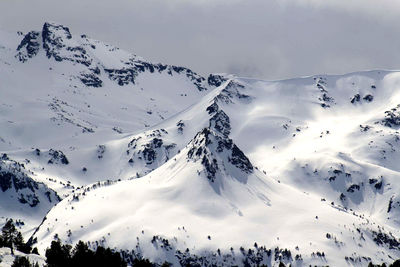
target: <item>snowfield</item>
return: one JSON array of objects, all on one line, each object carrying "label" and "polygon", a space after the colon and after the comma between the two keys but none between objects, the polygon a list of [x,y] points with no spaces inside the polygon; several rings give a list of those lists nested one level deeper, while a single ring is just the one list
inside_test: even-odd
[{"label": "snowfield", "polygon": [[2,219],[11,217],[25,222],[20,227],[42,254],[55,237],[73,245],[81,239],[94,248],[99,245],[108,246],[124,252],[125,257],[144,257],[160,264],[167,261],[177,266],[188,264],[212,265],[259,265],[278,266],[280,262],[294,265],[364,266],[370,263],[390,263],[400,255],[400,73],[380,70],[339,75],[319,75],[280,81],[266,81],[213,73],[206,78],[186,68],[149,62],[142,58],[88,37],[72,34],[66,26],[46,22],[42,30],[23,34],[0,33],[0,72],[3,78],[0,84],[0,215]]}]

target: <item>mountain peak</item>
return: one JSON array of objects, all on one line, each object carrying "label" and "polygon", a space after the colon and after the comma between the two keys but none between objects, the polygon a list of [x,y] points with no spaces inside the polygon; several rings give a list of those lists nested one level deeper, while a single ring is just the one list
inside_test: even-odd
[{"label": "mountain peak", "polygon": [[43,26],[42,31],[43,39],[44,39],[50,36],[53,38],[51,39],[58,38],[63,38],[70,39],[73,37],[72,36],[68,27],[52,22],[45,22]]},{"label": "mountain peak", "polygon": [[[119,86],[131,85],[135,85],[137,77],[143,72],[156,73],[166,73],[171,76],[178,75],[186,76],[189,81],[196,86],[199,91],[207,91],[209,86],[214,86],[219,83],[213,79],[214,75],[210,75],[210,82],[200,75],[187,68],[179,66],[167,65],[159,63],[155,64],[141,59],[133,54],[124,52],[113,46],[97,41],[88,39],[85,35],[81,35],[79,39],[73,37],[68,27],[52,22],[45,22],[41,32],[36,31],[32,31],[24,36],[17,48],[16,58],[23,63],[29,59],[37,55],[42,46],[48,59],[53,59],[59,62],[68,61],[88,68],[80,69],[80,73],[72,77],[77,78],[85,85],[91,87],[100,87],[104,84],[99,75],[104,71],[110,80],[115,81]],[[106,53],[96,52],[96,46],[102,46]],[[223,78],[214,78],[218,80]],[[114,59],[119,58],[119,60]]]},{"label": "mountain peak", "polygon": [[40,47],[40,32],[34,31],[30,31],[32,32],[27,33],[22,40],[18,46],[17,49],[18,52],[16,56],[19,60],[19,61],[24,62],[28,60],[28,58],[32,58],[32,57],[36,56],[39,51]]},{"label": "mountain peak", "polygon": [[87,55],[87,51],[81,46],[77,43],[72,40],[72,36],[69,30],[69,28],[59,24],[51,23],[46,22],[43,27],[42,31],[42,35],[43,47],[45,50],[48,58],[53,58],[57,61],[61,61],[65,60],[75,62],[86,66],[90,66],[93,60]]},{"label": "mountain peak", "polygon": [[215,182],[219,172],[232,176],[245,183],[246,179],[242,179],[242,177],[253,172],[253,166],[245,154],[234,144],[232,140],[225,135],[217,132],[209,127],[207,127],[197,133],[193,140],[188,144],[189,150],[187,153],[187,158],[197,162],[199,160],[204,167],[204,171],[207,177],[211,182]]}]

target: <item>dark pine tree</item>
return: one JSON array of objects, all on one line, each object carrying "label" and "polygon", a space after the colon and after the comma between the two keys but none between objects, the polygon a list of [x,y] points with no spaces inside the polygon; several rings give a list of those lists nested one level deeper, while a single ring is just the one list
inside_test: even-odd
[{"label": "dark pine tree", "polygon": [[33,265],[29,262],[28,258],[19,256],[17,256],[14,260],[11,266],[12,267],[33,267]]},{"label": "dark pine tree", "polygon": [[84,267],[93,265],[95,259],[94,258],[94,252],[88,248],[88,247],[84,242],[80,241],[76,244],[76,245],[73,251],[72,262],[72,266],[80,267]]},{"label": "dark pine tree", "polygon": [[14,254],[14,248],[21,251],[25,253],[29,253],[30,251],[30,246],[26,245],[24,242],[22,235],[16,228],[12,219],[9,219],[3,227],[2,230],[2,234],[0,240],[0,246],[7,247],[11,248],[11,253]]},{"label": "dark pine tree", "polygon": [[119,252],[112,252],[109,248],[105,249],[104,247],[99,247],[96,249],[95,256],[95,266],[103,267],[110,266],[121,267],[125,267],[127,266],[126,262],[122,259]]},{"label": "dark pine tree", "polygon": [[73,266],[71,263],[71,246],[69,245],[62,245],[60,241],[56,240],[57,241],[52,241],[51,246],[50,248],[46,249],[45,255],[46,257],[47,267],[66,267]]}]

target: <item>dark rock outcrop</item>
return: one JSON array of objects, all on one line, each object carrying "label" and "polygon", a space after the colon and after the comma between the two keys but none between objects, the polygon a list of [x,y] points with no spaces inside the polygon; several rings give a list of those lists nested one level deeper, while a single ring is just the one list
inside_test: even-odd
[{"label": "dark rock outcrop", "polygon": [[40,42],[39,37],[40,39],[40,33],[36,31],[32,31],[27,34],[26,34],[21,42],[17,48],[18,52],[16,56],[21,62],[25,62],[30,58],[34,57],[39,52],[40,46]]},{"label": "dark rock outcrop", "polygon": [[383,125],[393,128],[394,127],[399,127],[400,125],[400,105],[395,106],[397,107],[390,109],[392,110],[385,111],[385,118],[381,121]]},{"label": "dark rock outcrop", "polygon": [[[87,67],[87,70],[81,72],[77,75],[72,75],[78,79],[85,85],[91,87],[99,87],[103,86],[103,82],[99,76],[102,68],[108,76],[110,80],[115,81],[118,85],[123,86],[136,83],[136,77],[141,73],[145,72],[156,73],[165,73],[172,76],[177,75],[184,75],[200,91],[208,90],[208,84],[205,78],[189,69],[184,67],[151,63],[142,60],[133,55],[126,59],[121,59],[122,67],[109,67],[89,54],[89,51],[96,49],[95,41],[89,39],[83,34],[80,39],[74,39],[68,27],[59,24],[46,22],[44,24],[41,32],[32,31],[25,35],[18,47],[16,56],[21,62],[25,62],[29,59],[37,55],[41,47],[49,59],[53,59],[57,61],[68,61],[74,64],[79,64]],[[108,49],[108,53],[119,49],[115,47]],[[104,46],[109,47],[109,45]]]},{"label": "dark rock outcrop", "polygon": [[[144,161],[147,167],[155,168],[169,160],[171,154],[171,150],[176,147],[176,143],[165,143],[162,138],[169,133],[164,129],[158,129],[133,138],[128,145],[127,155],[131,158],[127,161],[131,164],[135,164],[136,161]],[[156,164],[156,166],[153,165]]]},{"label": "dark rock outcrop", "polygon": [[213,86],[217,87],[221,85],[226,81],[229,79],[227,78],[222,75],[214,74],[210,74],[207,79],[208,84],[211,86]]},{"label": "dark rock outcrop", "polygon": [[56,150],[50,149],[48,153],[50,157],[49,161],[48,159],[48,164],[56,164],[60,163],[65,165],[69,164],[69,162],[67,158],[63,152],[59,150]]},{"label": "dark rock outcrop", "polygon": [[70,41],[72,38],[69,28],[61,25],[46,22],[43,27],[42,32],[42,37],[43,47],[46,52],[47,58],[53,58],[57,61],[69,61],[87,66],[91,66],[92,60],[88,55],[85,49],[81,46],[75,44],[74,42]]},{"label": "dark rock outcrop", "polygon": [[204,128],[203,130],[196,134],[195,138],[189,143],[189,150],[187,154],[187,158],[196,161],[200,161],[204,167],[204,171],[207,177],[211,182],[215,181],[218,171],[227,171],[227,163],[237,168],[247,175],[253,172],[253,167],[251,163],[244,153],[235,145],[231,139],[208,128]]},{"label": "dark rock outcrop", "polygon": [[211,129],[215,129],[217,132],[221,133],[224,137],[228,137],[231,131],[230,120],[226,113],[224,111],[220,110],[221,111],[217,111],[211,118],[209,122],[210,126]]},{"label": "dark rock outcrop", "polygon": [[61,200],[55,191],[52,190],[42,183],[37,182],[27,175],[24,169],[24,165],[17,162],[9,159],[5,160],[1,159],[0,162],[0,188],[3,193],[9,192],[13,195],[12,199],[17,199],[19,203],[28,205],[31,207],[35,207],[42,201],[46,201],[49,203],[56,203]]}]

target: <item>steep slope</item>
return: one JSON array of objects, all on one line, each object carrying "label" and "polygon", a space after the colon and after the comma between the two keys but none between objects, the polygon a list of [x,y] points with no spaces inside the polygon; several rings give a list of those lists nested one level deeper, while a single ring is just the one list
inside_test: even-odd
[{"label": "steep slope", "polygon": [[[104,244],[137,253],[161,263],[166,260],[176,264],[180,262],[174,250],[185,251],[187,247],[192,253],[201,255],[204,250],[209,251],[221,249],[223,254],[230,254],[229,248],[239,252],[241,247],[252,247],[254,242],[265,245],[269,248],[278,248],[274,255],[263,255],[262,263],[272,263],[281,260],[287,263],[304,264],[330,264],[334,266],[343,265],[353,260],[365,263],[370,259],[388,261],[390,257],[400,257],[399,244],[386,230],[381,229],[372,221],[360,215],[335,208],[325,202],[321,202],[317,196],[303,193],[268,178],[253,166],[240,149],[228,138],[212,127],[202,129],[195,137],[179,154],[151,173],[141,178],[97,188],[89,187],[64,200],[50,212],[34,237],[40,249],[44,249],[56,236],[67,242],[74,243],[79,240],[91,241],[93,246]],[[379,234],[393,240],[394,250],[379,246],[377,237]],[[225,263],[220,259],[219,265],[243,264],[246,257],[242,255]],[[278,257],[284,247],[293,252],[285,253],[283,257]],[[213,254],[204,253],[206,259],[211,260]],[[341,251],[346,246],[346,252]]]},{"label": "steep slope", "polygon": [[[85,36],[73,37],[68,28],[57,24],[45,23],[41,32],[33,31],[25,35],[21,42],[13,47],[2,46],[1,55],[3,63],[0,67],[7,79],[1,86],[1,98],[8,101],[2,104],[2,125],[5,130],[2,134],[4,149],[27,147],[41,147],[63,143],[70,146],[78,145],[76,139],[83,139],[88,143],[92,139],[114,138],[119,132],[130,132],[140,130],[159,122],[194,103],[210,87],[205,79],[188,69],[181,67],[150,63],[132,54],[122,51],[115,47],[90,39]],[[15,135],[20,126],[31,131],[30,137]],[[44,142],[41,137],[43,127],[49,139]]]},{"label": "steep slope", "polygon": [[[185,113],[200,126],[199,119],[208,116],[208,125],[199,131],[189,143],[163,165],[142,178],[113,184],[95,185],[78,190],[74,195],[66,199],[50,212],[34,237],[40,249],[45,248],[55,236],[67,242],[74,243],[79,240],[91,241],[92,246],[103,244],[128,251],[127,255],[142,255],[160,263],[166,260],[176,264],[182,264],[188,260],[198,262],[203,261],[220,265],[244,264],[244,262],[273,264],[280,261],[296,264],[326,264],[337,265],[385,261],[400,256],[400,244],[391,232],[394,228],[384,229],[372,218],[327,202],[317,194],[304,193],[265,176],[230,139],[232,129],[230,117],[223,111],[239,101],[251,101],[243,92],[244,86],[231,81],[227,81],[197,105],[195,115],[190,108]],[[236,251],[252,247],[260,254],[257,261],[245,252],[233,257],[231,247]],[[263,253],[253,247],[254,242],[265,245],[267,249]],[[218,257],[211,251],[221,249]],[[157,146],[161,139],[151,143]],[[182,254],[182,251],[190,251],[189,255]],[[192,255],[202,255],[200,259]],[[203,110],[198,106],[202,102]],[[341,251],[346,246],[346,252]]]},{"label": "steep slope", "polygon": [[1,223],[11,217],[17,219],[17,224],[24,229],[26,236],[32,234],[35,226],[39,224],[46,213],[61,200],[55,191],[47,187],[45,184],[36,182],[32,177],[34,175],[25,169],[25,165],[10,159],[6,154],[2,154],[0,161],[0,204]]},{"label": "steep slope", "polygon": [[[106,149],[104,144],[120,139],[133,132],[141,132],[193,104],[211,88],[215,87],[204,78],[187,68],[148,62],[141,58],[112,46],[89,38],[85,35],[73,36],[67,27],[54,23],[45,23],[41,31],[32,31],[26,34],[12,34],[0,31],[0,71],[5,78],[0,85],[0,151],[7,154],[9,159],[16,164],[23,165],[34,183],[42,184],[56,191],[61,198],[67,196],[77,187],[101,180],[125,178],[122,169],[110,168],[104,164],[108,159],[108,154],[123,152],[118,145],[115,152],[111,146]],[[17,219],[28,218],[24,213],[29,214],[35,213],[35,220],[26,223],[29,229],[37,225],[52,205],[46,205],[39,211],[34,209],[16,214],[5,211],[1,215],[5,217],[13,216]],[[22,199],[18,192],[7,191],[7,198]],[[2,202],[1,207],[8,209],[7,202]]]},{"label": "steep slope", "polygon": [[[57,24],[45,23],[41,32],[33,31],[25,35],[19,43],[13,38],[14,42],[9,42],[1,46],[0,53],[2,59],[0,70],[7,78],[1,85],[1,129],[1,150],[21,149],[34,147],[60,149],[60,143],[65,148],[95,145],[116,138],[120,133],[139,131],[157,123],[191,105],[210,88],[205,79],[188,69],[181,67],[150,63],[132,54],[122,51],[115,47],[90,39],[85,36],[73,37],[68,28]],[[2,33],[7,41],[9,35]],[[42,138],[45,133],[46,139]]]},{"label": "steep slope", "polygon": [[398,92],[400,74],[396,72],[372,71],[373,72],[355,73],[342,76],[318,76],[274,82],[269,82],[245,79],[238,79],[247,88],[246,92],[252,100],[250,105],[242,104],[229,105],[224,109],[231,119],[232,129],[232,137],[255,164],[280,181],[293,185],[302,190],[320,195],[328,201],[364,214],[368,214],[384,224],[388,224],[399,228],[399,173],[396,164],[398,160],[398,129],[395,121],[398,115],[396,107],[400,96]]},{"label": "steep slope", "polygon": [[[340,206],[373,216],[383,223],[398,227],[399,198],[398,193],[400,189],[396,181],[399,176],[396,168],[398,135],[396,123],[397,109],[388,109],[388,106],[397,106],[386,102],[388,98],[395,103],[397,98],[396,85],[399,75],[394,72],[373,71],[375,72],[357,73],[341,76],[322,76],[274,82],[267,82],[229,77],[225,78],[226,82],[205,97],[198,104],[157,126],[159,131],[166,130],[158,139],[165,140],[174,147],[171,154],[182,148],[194,134],[207,124],[207,113],[211,114],[222,110],[223,114],[229,114],[230,128],[233,138],[256,163],[271,176],[308,192],[312,192]],[[330,99],[330,107],[323,103],[323,99]],[[363,95],[358,102],[354,95]],[[219,119],[218,123],[223,123],[224,119]],[[353,120],[347,120],[350,115]]]}]

